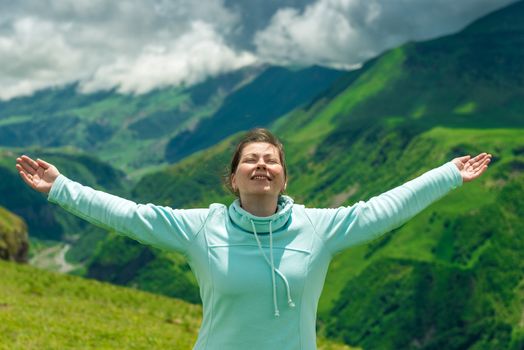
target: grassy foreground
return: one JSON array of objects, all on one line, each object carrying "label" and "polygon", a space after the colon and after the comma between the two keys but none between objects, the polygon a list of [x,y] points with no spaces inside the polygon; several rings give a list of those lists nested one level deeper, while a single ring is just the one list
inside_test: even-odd
[{"label": "grassy foreground", "polygon": [[[0,261],[1,286],[0,291],[0,350],[68,349],[191,349],[196,339],[201,320],[201,307],[177,300],[131,289],[84,279],[77,277],[38,270],[30,266]],[[319,340],[319,349],[324,350],[350,349],[349,347]]]}]

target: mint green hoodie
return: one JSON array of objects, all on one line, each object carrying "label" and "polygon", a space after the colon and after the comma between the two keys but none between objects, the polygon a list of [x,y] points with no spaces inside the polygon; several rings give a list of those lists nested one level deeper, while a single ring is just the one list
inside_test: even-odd
[{"label": "mint green hoodie", "polygon": [[345,207],[334,209],[311,209],[294,203],[290,197],[280,195],[277,213],[269,217],[256,217],[242,209],[237,200],[228,207],[221,204],[213,204],[207,209],[179,210],[150,204],[142,205],[83,186],[60,175],[56,180],[49,194],[49,201],[56,203],[72,213],[95,224],[128,236],[139,241],[162,249],[178,251],[186,257],[199,284],[203,307],[203,320],[194,350],[221,350],[316,349],[316,336],[315,327],[317,307],[330,261],[335,254],[345,249],[371,240],[397,227],[454,188],[462,184],[462,178],[456,166],[450,162],[379,196]]}]

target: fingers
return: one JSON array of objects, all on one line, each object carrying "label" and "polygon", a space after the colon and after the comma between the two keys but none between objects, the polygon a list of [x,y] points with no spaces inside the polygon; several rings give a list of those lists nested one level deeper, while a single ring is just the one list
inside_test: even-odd
[{"label": "fingers", "polygon": [[43,168],[45,170],[49,169],[52,165],[41,159],[37,159],[36,161],[25,155],[20,156],[22,157],[17,158],[17,165],[20,165],[25,172],[31,175],[35,174],[39,168]]},{"label": "fingers", "polygon": [[486,158],[491,158],[492,156],[493,155],[483,152],[471,159],[470,162],[477,162],[482,160]]},{"label": "fingers", "polygon": [[480,163],[473,169],[474,173],[475,174],[484,172],[487,168],[490,161],[489,159],[486,159]]},{"label": "fingers", "polygon": [[473,180],[479,177],[486,171],[488,167],[487,165],[483,165],[474,171],[472,175],[471,173],[471,180]]},{"label": "fingers", "polygon": [[25,155],[22,155],[21,158],[25,164],[26,164],[31,167],[35,170],[37,170],[39,166],[37,162],[36,162],[31,158]]},{"label": "fingers", "polygon": [[471,157],[470,155],[465,155],[467,156],[458,157],[459,160],[463,163],[467,162]]},{"label": "fingers", "polygon": [[36,173],[37,168],[38,170],[38,165],[30,158],[26,156],[21,156],[23,157],[17,158],[17,162],[16,166],[19,171],[23,171],[28,174],[32,175]]},{"label": "fingers", "polygon": [[51,165],[51,164],[44,161],[45,160],[37,159],[37,161],[36,161],[38,164],[39,165],[45,169],[48,169]]},{"label": "fingers", "polygon": [[469,168],[470,167],[474,169],[480,168],[485,165],[489,164],[491,160],[491,154],[486,153],[482,153],[468,161]]},{"label": "fingers", "polygon": [[[34,184],[32,180],[32,175],[28,174],[27,173],[23,171],[19,171],[19,174],[24,182],[29,186],[34,189]],[[17,164],[17,168],[19,167]]]}]

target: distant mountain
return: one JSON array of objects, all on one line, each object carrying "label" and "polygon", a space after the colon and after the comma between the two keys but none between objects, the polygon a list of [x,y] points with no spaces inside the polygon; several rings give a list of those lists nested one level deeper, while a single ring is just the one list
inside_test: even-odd
[{"label": "distant mountain", "polygon": [[270,67],[248,84],[226,98],[220,108],[209,118],[201,120],[193,130],[180,133],[169,142],[166,149],[166,158],[171,162],[176,161],[199,150],[206,148],[239,131],[248,129],[258,126],[266,126],[281,116],[303,104],[307,103],[318,94],[330,86],[335,80],[341,76],[342,72],[319,67],[315,67],[294,71],[280,67]]},{"label": "distant mountain", "polygon": [[[57,147],[72,146],[84,152],[89,152],[123,170],[133,171],[160,165],[180,159],[181,154],[185,155],[209,145],[234,132],[258,123],[268,123],[281,114],[296,107],[321,91],[339,76],[342,72],[323,68],[310,68],[294,71],[288,69],[264,66],[253,66],[216,77],[190,87],[181,86],[156,90],[142,95],[124,95],[109,91],[86,94],[77,93],[77,84],[40,91],[29,97],[21,97],[0,103],[0,147]],[[212,127],[214,137],[201,139],[202,132],[209,132]],[[228,124],[223,121],[232,117],[237,122]],[[211,122],[202,122],[208,118]]]},{"label": "distant mountain", "polygon": [[0,146],[9,147],[54,147],[73,146],[85,152],[89,152],[122,169],[131,170],[160,164],[164,162],[165,145],[170,137],[191,126],[200,119],[210,115],[220,106],[224,97],[259,74],[261,67],[252,67],[218,77],[189,88],[175,87],[158,90],[139,96],[118,94],[114,91],[99,92],[90,94],[77,93],[77,84],[39,91],[32,96],[16,98],[5,102],[0,102]]}]

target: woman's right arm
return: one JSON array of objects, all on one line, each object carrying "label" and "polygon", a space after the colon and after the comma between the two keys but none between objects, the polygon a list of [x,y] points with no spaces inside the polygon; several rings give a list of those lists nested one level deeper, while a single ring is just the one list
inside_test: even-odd
[{"label": "woman's right arm", "polygon": [[98,191],[70,180],[59,173],[53,165],[40,160],[34,161],[25,155],[17,159],[17,168],[22,178],[31,188],[48,195],[48,200],[59,205],[70,212],[98,226],[126,235],[143,243],[152,245],[159,248],[184,252],[194,237],[202,228],[209,209],[176,210],[166,207],[157,206],[150,204],[143,205],[106,193]]}]

